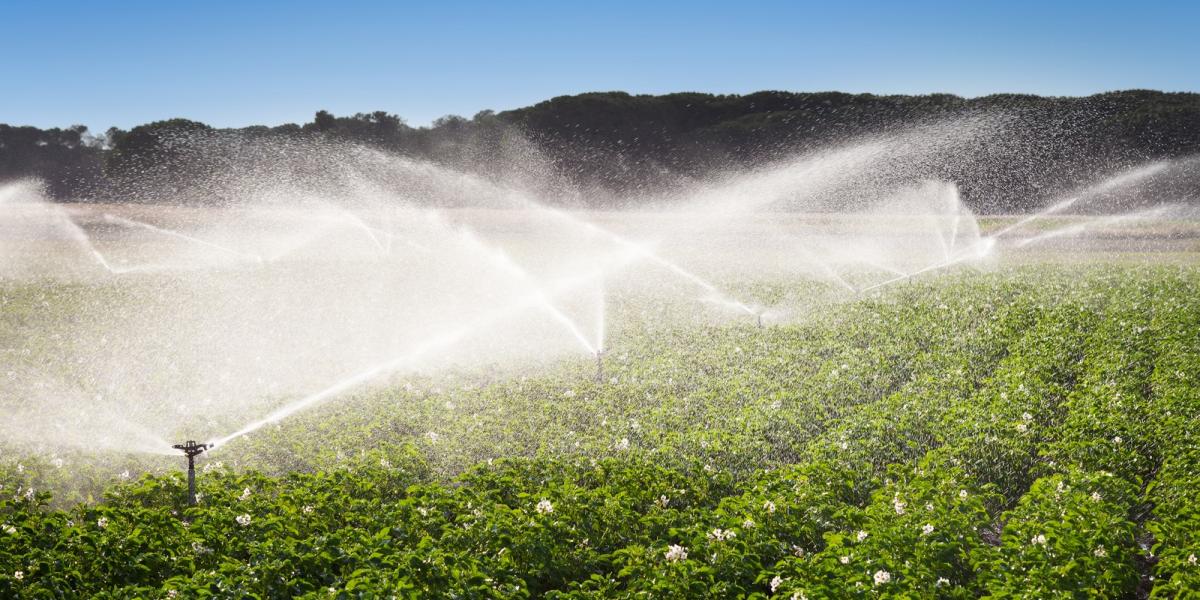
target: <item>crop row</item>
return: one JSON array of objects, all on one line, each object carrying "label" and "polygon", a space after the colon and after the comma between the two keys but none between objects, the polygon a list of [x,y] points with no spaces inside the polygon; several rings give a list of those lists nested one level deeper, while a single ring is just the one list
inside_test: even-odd
[{"label": "crop row", "polygon": [[[1040,310],[1036,304],[1028,307],[1034,320],[1014,329],[1017,335],[995,369],[977,389],[958,394],[911,397],[877,412],[873,429],[856,431],[856,439],[868,440],[870,451],[846,467],[878,471],[885,464],[887,478],[849,528],[827,537],[827,548],[810,558],[794,558],[779,569],[787,587],[797,593],[822,597],[844,593],[844,585],[853,585],[860,595],[938,593],[946,596],[977,595],[981,589],[980,573],[991,555],[985,535],[993,520],[988,508],[1000,502],[991,491],[1008,476],[1007,461],[992,461],[988,448],[1004,443],[1007,431],[1036,436],[1031,430],[1017,431],[1023,411],[1052,408],[1070,386],[1093,311],[1075,304],[1055,301],[1051,310]],[[1025,409],[1012,421],[1006,415],[1022,405]]]},{"label": "crop row", "polygon": [[1158,352],[1149,386],[1155,398],[1155,420],[1158,424],[1155,442],[1162,462],[1146,490],[1145,504],[1154,508],[1147,529],[1154,539],[1151,549],[1155,558],[1154,581],[1150,596],[1158,598],[1181,597],[1200,589],[1200,479],[1200,339],[1200,290],[1183,279],[1174,282],[1175,292],[1169,300],[1156,304],[1153,326]]},{"label": "crop row", "polygon": [[[183,506],[183,479],[176,472],[108,486],[104,501],[55,510],[29,483],[52,465],[26,460],[24,473],[0,466],[0,597],[198,597],[648,597],[1126,597],[1144,593],[1171,598],[1196,592],[1198,443],[1195,432],[1200,353],[1200,281],[1194,271],[1112,269],[1078,272],[1020,271],[904,288],[783,327],[662,327],[615,342],[603,385],[589,382],[585,367],[489,383],[468,375],[397,381],[394,389],[326,407],[205,459],[199,506]],[[245,464],[260,464],[279,476],[247,469]]]}]

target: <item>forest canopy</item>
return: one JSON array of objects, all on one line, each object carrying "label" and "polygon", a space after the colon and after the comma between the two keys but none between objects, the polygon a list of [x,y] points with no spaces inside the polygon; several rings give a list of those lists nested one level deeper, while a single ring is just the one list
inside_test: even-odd
[{"label": "forest canopy", "polygon": [[[519,137],[548,163],[556,176],[584,191],[596,207],[637,197],[718,172],[745,168],[880,132],[976,114],[1003,112],[1028,121],[1019,151],[989,155],[986,184],[948,165],[934,174],[959,184],[968,203],[980,211],[1026,210],[1043,204],[1048,191],[1084,182],[1099,169],[1118,169],[1151,160],[1200,155],[1200,94],[1133,90],[1078,97],[1046,97],[1006,94],[969,98],[945,94],[889,95],[765,91],[744,95],[689,93],[646,95],[608,92],[561,96],[523,108],[503,112],[483,111],[470,118],[448,115],[425,127],[411,127],[400,116],[383,111],[337,116],[321,109],[309,123],[222,129],[180,118],[94,134],[82,125],[50,129],[0,124],[0,182],[26,178],[42,179],[50,196],[61,201],[120,200],[122,180],[152,172],[186,168],[186,159],[175,155],[170,139],[212,131],[258,139],[309,138],[360,144],[395,154],[469,169],[501,148],[502,140]],[[1186,197],[1195,198],[1198,190],[1189,189]]]}]

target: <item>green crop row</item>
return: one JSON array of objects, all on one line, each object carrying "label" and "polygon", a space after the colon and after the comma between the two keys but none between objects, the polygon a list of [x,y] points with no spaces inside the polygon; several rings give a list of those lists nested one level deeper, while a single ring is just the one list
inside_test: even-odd
[{"label": "green crop row", "polygon": [[1153,507],[1151,518],[1146,528],[1153,537],[1154,575],[1151,598],[1186,597],[1200,590],[1200,492],[1200,368],[1200,295],[1192,279],[1174,282],[1176,292],[1170,300],[1156,304],[1153,325],[1157,347],[1157,359],[1149,386],[1155,398],[1155,418],[1159,425],[1156,443],[1161,459],[1161,465],[1146,490],[1146,504]]},{"label": "green crop row", "polygon": [[[793,324],[772,327],[663,324],[630,318],[607,356],[604,382],[593,382],[588,363],[497,379],[494,373],[399,378],[388,387],[324,406],[200,458],[200,503],[187,507],[177,463],[130,462],[151,472],[120,478],[121,460],[12,448],[0,455],[0,597],[549,598],[979,598],[1187,597],[1200,592],[1197,565],[1200,440],[1195,432],[1200,398],[1200,274],[1192,269],[1056,269],[1037,267],[912,285],[813,313]],[[90,502],[80,490],[66,503],[42,490],[72,485],[103,492]]]}]

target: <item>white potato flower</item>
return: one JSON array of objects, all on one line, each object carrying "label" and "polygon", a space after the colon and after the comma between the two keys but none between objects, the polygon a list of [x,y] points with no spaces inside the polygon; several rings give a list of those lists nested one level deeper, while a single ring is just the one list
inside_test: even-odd
[{"label": "white potato flower", "polygon": [[665,552],[665,557],[668,562],[679,562],[687,559],[688,555],[687,549],[680,545],[669,545],[666,554]]}]

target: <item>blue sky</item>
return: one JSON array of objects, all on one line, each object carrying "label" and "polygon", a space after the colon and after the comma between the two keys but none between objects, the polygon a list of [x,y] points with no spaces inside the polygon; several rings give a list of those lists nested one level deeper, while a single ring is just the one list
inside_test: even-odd
[{"label": "blue sky", "polygon": [[84,123],[96,131],[182,116],[221,126],[310,121],[318,108],[340,114],[386,109],[419,126],[443,114],[472,115],[479,110],[516,108],[558,95],[591,91],[744,93],[763,89],[892,93],[950,92],[971,97],[1002,91],[1074,96],[1128,87],[1200,92],[1200,1],[1153,2],[895,1],[753,2],[623,2],[358,2],[90,1],[68,2],[0,0],[0,122],[47,127]]}]

